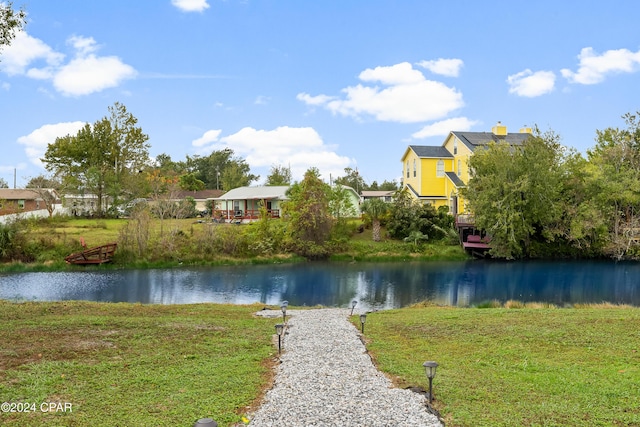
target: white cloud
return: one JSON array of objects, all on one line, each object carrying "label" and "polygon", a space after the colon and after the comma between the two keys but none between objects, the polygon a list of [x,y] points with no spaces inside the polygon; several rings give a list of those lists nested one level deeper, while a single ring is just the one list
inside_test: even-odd
[{"label": "white cloud", "polygon": [[[291,166],[293,180],[301,180],[305,172],[311,167],[317,167],[323,175],[332,174],[337,177],[345,168],[354,162],[350,159],[340,155],[335,152],[334,148],[326,145],[318,133],[311,127],[298,128],[283,126],[272,130],[260,130],[249,127],[245,127],[234,134],[220,138],[207,148],[209,153],[214,150],[221,150],[228,147],[233,149],[234,154],[246,160],[252,170],[262,169],[261,178],[265,178],[270,168],[275,165]],[[287,163],[283,165],[283,158]]]},{"label": "white cloud", "polygon": [[446,76],[451,77],[458,77],[461,69],[463,65],[463,61],[459,59],[447,59],[439,58],[441,59],[426,61],[422,61],[416,64],[418,65],[432,72],[432,73]]},{"label": "white cloud", "polygon": [[258,95],[254,102],[255,105],[266,105],[269,103],[270,99],[269,97],[264,96],[260,95],[259,97]]},{"label": "white cloud", "polygon": [[223,131],[219,130],[209,130],[204,133],[203,136],[191,142],[193,146],[198,148],[202,147],[206,147],[207,145],[218,141],[219,134]]},{"label": "white cloud", "polygon": [[313,106],[322,106],[335,114],[354,117],[358,119],[364,116],[373,116],[376,120],[406,123],[413,123],[440,119],[463,106],[462,94],[455,89],[451,88],[440,82],[425,79],[424,75],[410,64],[405,62],[391,66],[383,66],[372,69],[367,69],[360,73],[359,79],[364,82],[379,82],[386,87],[358,85],[346,87],[342,91],[345,97],[341,98],[324,95],[311,96],[305,93],[298,94],[297,99]]},{"label": "white cloud", "polygon": [[2,82],[0,85],[0,88],[7,91],[10,90],[11,86],[10,84],[6,82]]},{"label": "white cloud", "polygon": [[76,55],[79,57],[84,57],[98,50],[97,44],[93,38],[91,37],[75,36],[75,35],[68,38],[67,43],[73,47],[76,51]]},{"label": "white cloud", "polygon": [[436,136],[446,136],[452,131],[467,131],[471,129],[471,127],[479,123],[479,121],[469,119],[465,117],[458,117],[440,121],[424,127],[419,131],[411,135],[413,139],[421,139]]},{"label": "white cloud", "polygon": [[206,0],[171,0],[171,3],[176,7],[184,12],[202,12],[210,7]]},{"label": "white cloud", "polygon": [[562,69],[561,73],[569,82],[587,85],[600,83],[605,79],[607,75],[621,73],[631,73],[640,70],[640,50],[636,52],[632,52],[626,49],[608,50],[599,56],[590,46],[582,49],[578,56],[579,62],[579,67],[577,73],[567,69]]},{"label": "white cloud", "polygon": [[92,54],[85,57],[77,58],[73,60],[59,70],[54,77],[53,83],[56,90],[67,96],[74,96],[85,95],[101,91],[105,89],[118,86],[122,80],[135,77],[136,71],[130,66],[121,62],[119,58],[113,56],[105,57],[97,57]]},{"label": "white cloud", "polygon": [[[21,31],[12,44],[6,50],[0,63],[0,69],[9,75],[24,75],[30,78],[41,80],[52,80],[55,89],[64,95],[71,96],[86,95],[119,85],[123,80],[135,77],[137,73],[132,67],[122,62],[117,56],[98,56],[94,53],[98,50],[97,44],[92,37],[72,36],[66,41],[74,51],[73,59],[64,65],[63,61],[66,55],[55,52],[43,42]],[[44,66],[36,67],[30,65],[37,64],[44,59]]]},{"label": "white cloud", "polygon": [[543,95],[553,91],[555,84],[555,74],[550,71],[542,71],[532,72],[531,70],[528,69],[513,75],[508,76],[507,81],[510,87],[508,92],[525,97],[535,97]]},{"label": "white cloud", "polygon": [[359,79],[366,82],[374,82],[378,81],[386,85],[405,85],[418,84],[426,80],[420,71],[416,70],[407,62],[403,62],[392,66],[379,66],[373,69],[367,69],[360,73]]},{"label": "white cloud", "polygon": [[40,40],[29,35],[26,32],[22,31],[17,33],[15,38],[12,43],[3,50],[2,57],[0,64],[0,70],[4,72],[10,76],[26,74],[30,64],[43,60],[46,64],[46,68],[54,67],[60,64],[64,58],[64,55],[56,52],[50,47]]},{"label": "white cloud", "polygon": [[311,106],[321,106],[336,98],[331,96],[323,95],[312,96],[306,93],[300,93],[295,97],[299,100]]},{"label": "white cloud", "polygon": [[68,135],[75,135],[81,128],[85,126],[85,122],[78,121],[74,122],[65,122],[54,124],[47,124],[35,130],[28,135],[24,136],[18,138],[17,142],[25,146],[25,153],[32,163],[39,166],[43,166],[40,160],[45,154],[48,144],[54,143],[56,138]]}]

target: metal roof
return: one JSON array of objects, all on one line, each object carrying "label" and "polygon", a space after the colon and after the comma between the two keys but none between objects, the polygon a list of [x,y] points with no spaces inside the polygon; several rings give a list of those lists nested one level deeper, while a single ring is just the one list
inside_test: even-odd
[{"label": "metal roof", "polygon": [[286,192],[291,186],[256,186],[254,187],[240,187],[231,190],[219,197],[213,198],[216,200],[245,200],[266,199],[285,200],[287,199]]}]

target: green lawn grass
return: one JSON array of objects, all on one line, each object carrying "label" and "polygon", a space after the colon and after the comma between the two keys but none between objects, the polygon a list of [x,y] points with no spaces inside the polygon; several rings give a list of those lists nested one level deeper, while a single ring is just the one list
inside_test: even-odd
[{"label": "green lawn grass", "polygon": [[[447,426],[640,426],[640,308],[562,308],[517,309],[495,308],[488,309],[429,307],[418,307],[372,313],[367,318],[365,333],[368,349],[380,369],[389,373],[400,386],[421,386],[428,390],[428,382],[421,364],[428,359],[439,363],[434,385],[435,406],[447,421]],[[352,320],[360,326],[355,316]]]},{"label": "green lawn grass", "polygon": [[[275,322],[251,315],[263,306],[239,306],[208,304],[171,306],[74,302],[46,303],[12,303],[0,301],[0,402],[36,403],[36,413],[0,413],[0,426],[17,426],[191,426],[198,418],[211,417],[223,426],[238,423],[269,383],[272,372],[271,365],[276,351],[272,343]],[[72,412],[44,413],[39,409],[42,402],[70,403]]]}]

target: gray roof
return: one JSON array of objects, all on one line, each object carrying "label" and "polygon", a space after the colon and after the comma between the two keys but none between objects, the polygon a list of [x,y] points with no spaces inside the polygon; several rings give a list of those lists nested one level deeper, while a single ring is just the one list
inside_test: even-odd
[{"label": "gray roof", "polygon": [[459,178],[455,172],[445,172],[446,176],[451,180],[456,187],[464,187],[465,185],[463,181]]},{"label": "gray roof", "polygon": [[412,145],[408,146],[421,158],[453,158],[453,155],[443,146],[427,146]]},{"label": "gray roof", "polygon": [[219,197],[213,198],[216,200],[252,200],[259,199],[284,200],[288,199],[285,192],[291,187],[287,186],[256,186],[254,187],[240,187],[231,190]]},{"label": "gray roof", "polygon": [[211,199],[222,195],[224,192],[223,190],[211,189],[207,189],[203,190],[193,191],[182,190],[177,192],[173,195],[174,199],[180,199],[178,200],[184,199],[187,197],[191,197],[196,200],[202,200]]},{"label": "gray roof", "polygon": [[55,190],[49,189],[34,190],[32,189],[14,189],[0,188],[0,200],[43,200],[38,191],[47,191],[53,195],[57,196]]},{"label": "gray roof", "polygon": [[453,131],[452,134],[453,134],[472,151],[481,146],[486,146],[491,142],[499,143],[500,142],[505,142],[511,145],[521,145],[524,141],[532,136],[530,133],[507,133],[507,135],[496,135],[492,132],[471,132]]}]

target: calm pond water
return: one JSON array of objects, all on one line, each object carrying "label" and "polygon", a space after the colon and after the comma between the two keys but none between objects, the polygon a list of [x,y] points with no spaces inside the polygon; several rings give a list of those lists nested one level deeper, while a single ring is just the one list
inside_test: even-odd
[{"label": "calm pond water", "polygon": [[509,300],[548,302],[555,304],[613,302],[640,306],[640,263],[588,262],[503,262],[474,260],[463,262],[380,263],[314,263],[282,265],[170,269],[5,274],[0,276],[0,299],[45,301],[78,300],[172,304],[211,302],[241,304],[257,302],[278,305],[284,299],[294,305],[350,306],[351,300],[359,300],[359,310],[398,308],[425,300],[447,305],[468,306],[495,299],[503,302]]}]

